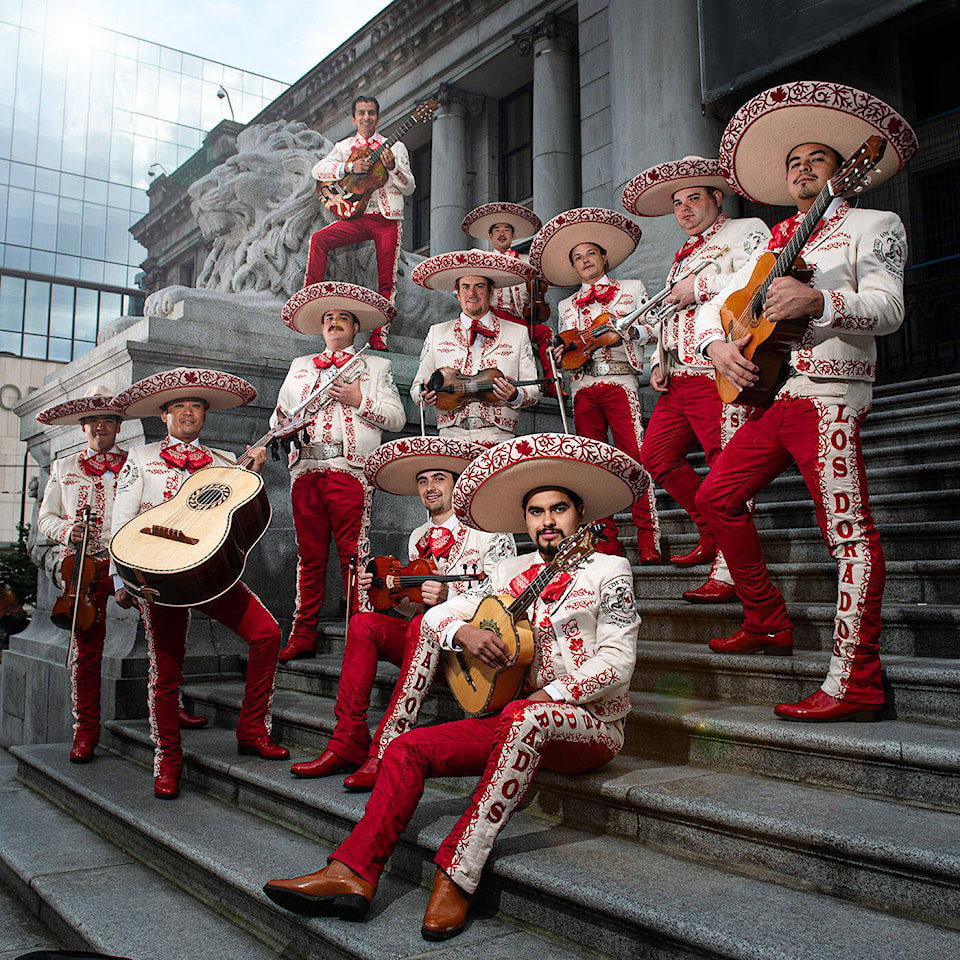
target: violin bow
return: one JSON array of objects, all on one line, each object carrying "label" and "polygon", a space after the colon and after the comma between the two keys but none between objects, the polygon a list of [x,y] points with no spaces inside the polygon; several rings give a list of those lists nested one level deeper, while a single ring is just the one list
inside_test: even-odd
[{"label": "violin bow", "polygon": [[557,398],[559,405],[564,432],[568,436],[570,433],[564,399],[564,393],[562,385],[562,381],[557,368],[556,362],[552,348],[547,351],[553,375],[552,379],[557,393]]},{"label": "violin bow", "polygon": [[80,592],[79,586],[82,581],[83,567],[88,545],[90,516],[91,512],[89,505],[83,508],[82,514],[84,529],[74,568],[77,582],[77,588],[75,593],[70,633],[68,643],[65,666],[69,669],[72,652],[75,640],[75,633],[79,606]]}]

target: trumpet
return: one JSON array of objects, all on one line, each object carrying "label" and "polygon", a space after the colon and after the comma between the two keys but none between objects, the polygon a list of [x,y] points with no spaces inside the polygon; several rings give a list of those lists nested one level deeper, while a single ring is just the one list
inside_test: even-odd
[{"label": "trumpet", "polygon": [[369,344],[364,344],[348,362],[338,369],[337,374],[311,394],[297,410],[307,409],[308,413],[321,410],[334,401],[329,391],[335,382],[350,383],[358,379],[364,369],[363,353],[369,348]]}]

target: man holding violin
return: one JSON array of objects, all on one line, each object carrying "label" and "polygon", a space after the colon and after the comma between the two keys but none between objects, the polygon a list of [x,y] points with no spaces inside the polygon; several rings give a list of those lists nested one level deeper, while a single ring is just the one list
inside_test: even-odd
[{"label": "man holding violin", "polygon": [[[638,226],[620,213],[602,208],[576,208],[557,215],[543,227],[531,247],[531,263],[552,285],[565,286],[580,283],[580,290],[558,304],[558,329],[562,335],[565,331],[587,331],[606,322],[607,318],[623,318],[636,310],[647,299],[644,284],[638,280],[612,280],[607,273],[632,255],[642,234]],[[638,323],[628,328],[623,338],[612,334],[610,344],[598,347],[573,373],[572,384],[575,430],[579,436],[605,441],[610,433],[613,445],[639,461],[642,433],[641,410],[636,373],[643,370],[643,345],[653,338],[651,327]],[[630,507],[638,533],[639,560],[642,564],[659,562],[659,522],[656,511],[653,483],[648,484],[639,500]],[[613,517],[604,520],[606,542],[598,549],[611,554],[623,554]],[[560,344],[554,349],[558,363],[566,352]]]},{"label": "man holding violin", "polygon": [[[335,707],[336,725],[325,750],[313,761],[293,764],[291,771],[296,778],[321,777],[360,767],[344,780],[344,786],[353,793],[373,789],[385,747],[409,725],[403,706],[411,690],[430,683],[422,678],[423,664],[412,659],[424,611],[458,593],[472,580],[489,575],[498,560],[516,553],[512,535],[489,533],[464,526],[453,512],[452,491],[459,474],[483,449],[480,445],[452,438],[410,437],[385,443],[366,461],[366,475],[372,487],[397,496],[418,495],[429,517],[409,535],[408,552],[410,563],[419,575],[404,576],[405,568],[388,556],[375,558],[359,578],[359,589],[369,592],[377,610],[388,609],[396,615],[379,612],[356,613],[349,622]],[[372,741],[367,724],[367,711],[379,660],[402,667],[391,701]],[[394,587],[376,581],[395,579],[415,582],[406,589],[401,581]]]},{"label": "man holding violin", "polygon": [[415,402],[436,407],[439,435],[466,439],[488,446],[515,436],[520,409],[537,403],[541,395],[529,335],[515,323],[502,322],[490,309],[492,290],[533,279],[537,272],[526,262],[500,253],[468,250],[442,254],[423,261],[413,270],[412,280],[427,289],[454,290],[462,311],[457,319],[432,325],[428,331],[410,393]]},{"label": "man holding violin", "polygon": [[282,662],[315,654],[316,630],[323,604],[330,540],[335,540],[346,596],[349,592],[349,558],[368,554],[372,489],[363,476],[365,460],[381,444],[382,430],[401,431],[406,419],[388,358],[359,355],[353,343],[359,330],[371,330],[391,321],[397,309],[376,292],[353,284],[326,281],[303,289],[288,301],[283,310],[283,322],[301,334],[323,337],[324,350],[294,359],[281,387],[271,423],[273,427],[319,388],[324,390],[302,413],[310,419],[301,441],[291,442],[288,460],[291,478],[291,497],[298,552],[296,603],[289,640],[279,654]]},{"label": "man holding violin", "polygon": [[[107,549],[110,537],[116,480],[128,454],[115,445],[123,415],[107,387],[94,386],[80,399],[63,402],[40,413],[36,419],[46,425],[80,425],[87,442],[83,452],[53,461],[38,515],[38,529],[48,539],[60,545],[60,575],[64,588],[64,615],[72,624],[74,603],[88,608],[86,617],[78,616],[78,624],[92,617],[92,623],[76,631],[69,664],[75,739],[69,756],[71,763],[90,763],[99,740],[101,665],[106,628],[107,599],[114,594]],[[86,530],[81,518],[86,507],[90,509],[85,569],[77,572],[73,567]]]},{"label": "man holding violin", "polygon": [[723,404],[717,393],[712,362],[696,349],[695,322],[699,309],[725,286],[732,274],[769,241],[770,231],[759,218],[730,219],[722,212],[722,199],[733,191],[721,175],[719,161],[690,155],[680,160],[664,162],[641,172],[623,190],[623,204],[628,213],[649,217],[673,215],[687,239],[677,252],[666,281],[671,287],[657,332],[658,347],[652,362],[650,385],[659,395],[642,440],[641,461],[658,484],[670,494],[696,524],[699,534],[697,546],[686,554],[670,556],[671,562],[680,566],[713,563],[705,583],[682,594],[685,601],[697,603],[720,603],[737,599],[725,560],[706,522],[694,504],[702,480],[686,458],[699,440],[709,467],[749,415],[752,408]]}]

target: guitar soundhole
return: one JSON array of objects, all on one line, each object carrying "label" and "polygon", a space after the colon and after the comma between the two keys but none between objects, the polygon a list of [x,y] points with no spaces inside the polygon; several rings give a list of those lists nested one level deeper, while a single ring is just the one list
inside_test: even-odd
[{"label": "guitar soundhole", "polygon": [[204,510],[213,508],[221,504],[231,496],[231,489],[228,485],[220,483],[213,483],[200,488],[192,493],[188,500],[188,505],[192,508],[198,510]]}]

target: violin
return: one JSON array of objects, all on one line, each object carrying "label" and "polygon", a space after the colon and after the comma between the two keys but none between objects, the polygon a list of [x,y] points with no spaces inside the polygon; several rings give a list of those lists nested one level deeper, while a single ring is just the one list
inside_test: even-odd
[{"label": "violin", "polygon": [[[487,368],[473,375],[466,375],[452,367],[440,367],[431,376],[424,386],[424,392],[437,392],[436,408],[446,411],[456,410],[467,403],[476,401],[491,404],[498,404],[503,402],[494,395],[494,379],[504,378],[504,374],[497,368]],[[507,381],[514,386],[541,385],[554,381],[552,376],[531,380]]]},{"label": "violin", "polygon": [[82,540],[76,553],[64,559],[61,568],[61,576],[64,583],[64,593],[56,600],[51,615],[51,621],[59,628],[74,631],[78,628],[82,630],[89,629],[97,620],[98,612],[91,595],[91,588],[97,576],[97,563],[87,552],[90,516],[90,507],[84,507],[82,515],[84,530]]},{"label": "violin", "polygon": [[485,574],[481,572],[466,573],[466,567],[461,575],[441,575],[436,564],[431,558],[417,558],[405,566],[392,556],[378,556],[370,559],[366,566],[366,572],[374,577],[368,592],[369,599],[375,611],[383,611],[395,606],[401,599],[406,598],[415,603],[423,603],[421,587],[428,580],[442,583],[461,582],[485,579]]},{"label": "violin", "polygon": [[548,285],[545,281],[539,278],[527,282],[529,300],[522,313],[523,318],[529,325],[546,323],[550,317],[550,306],[546,299],[546,292]]}]

